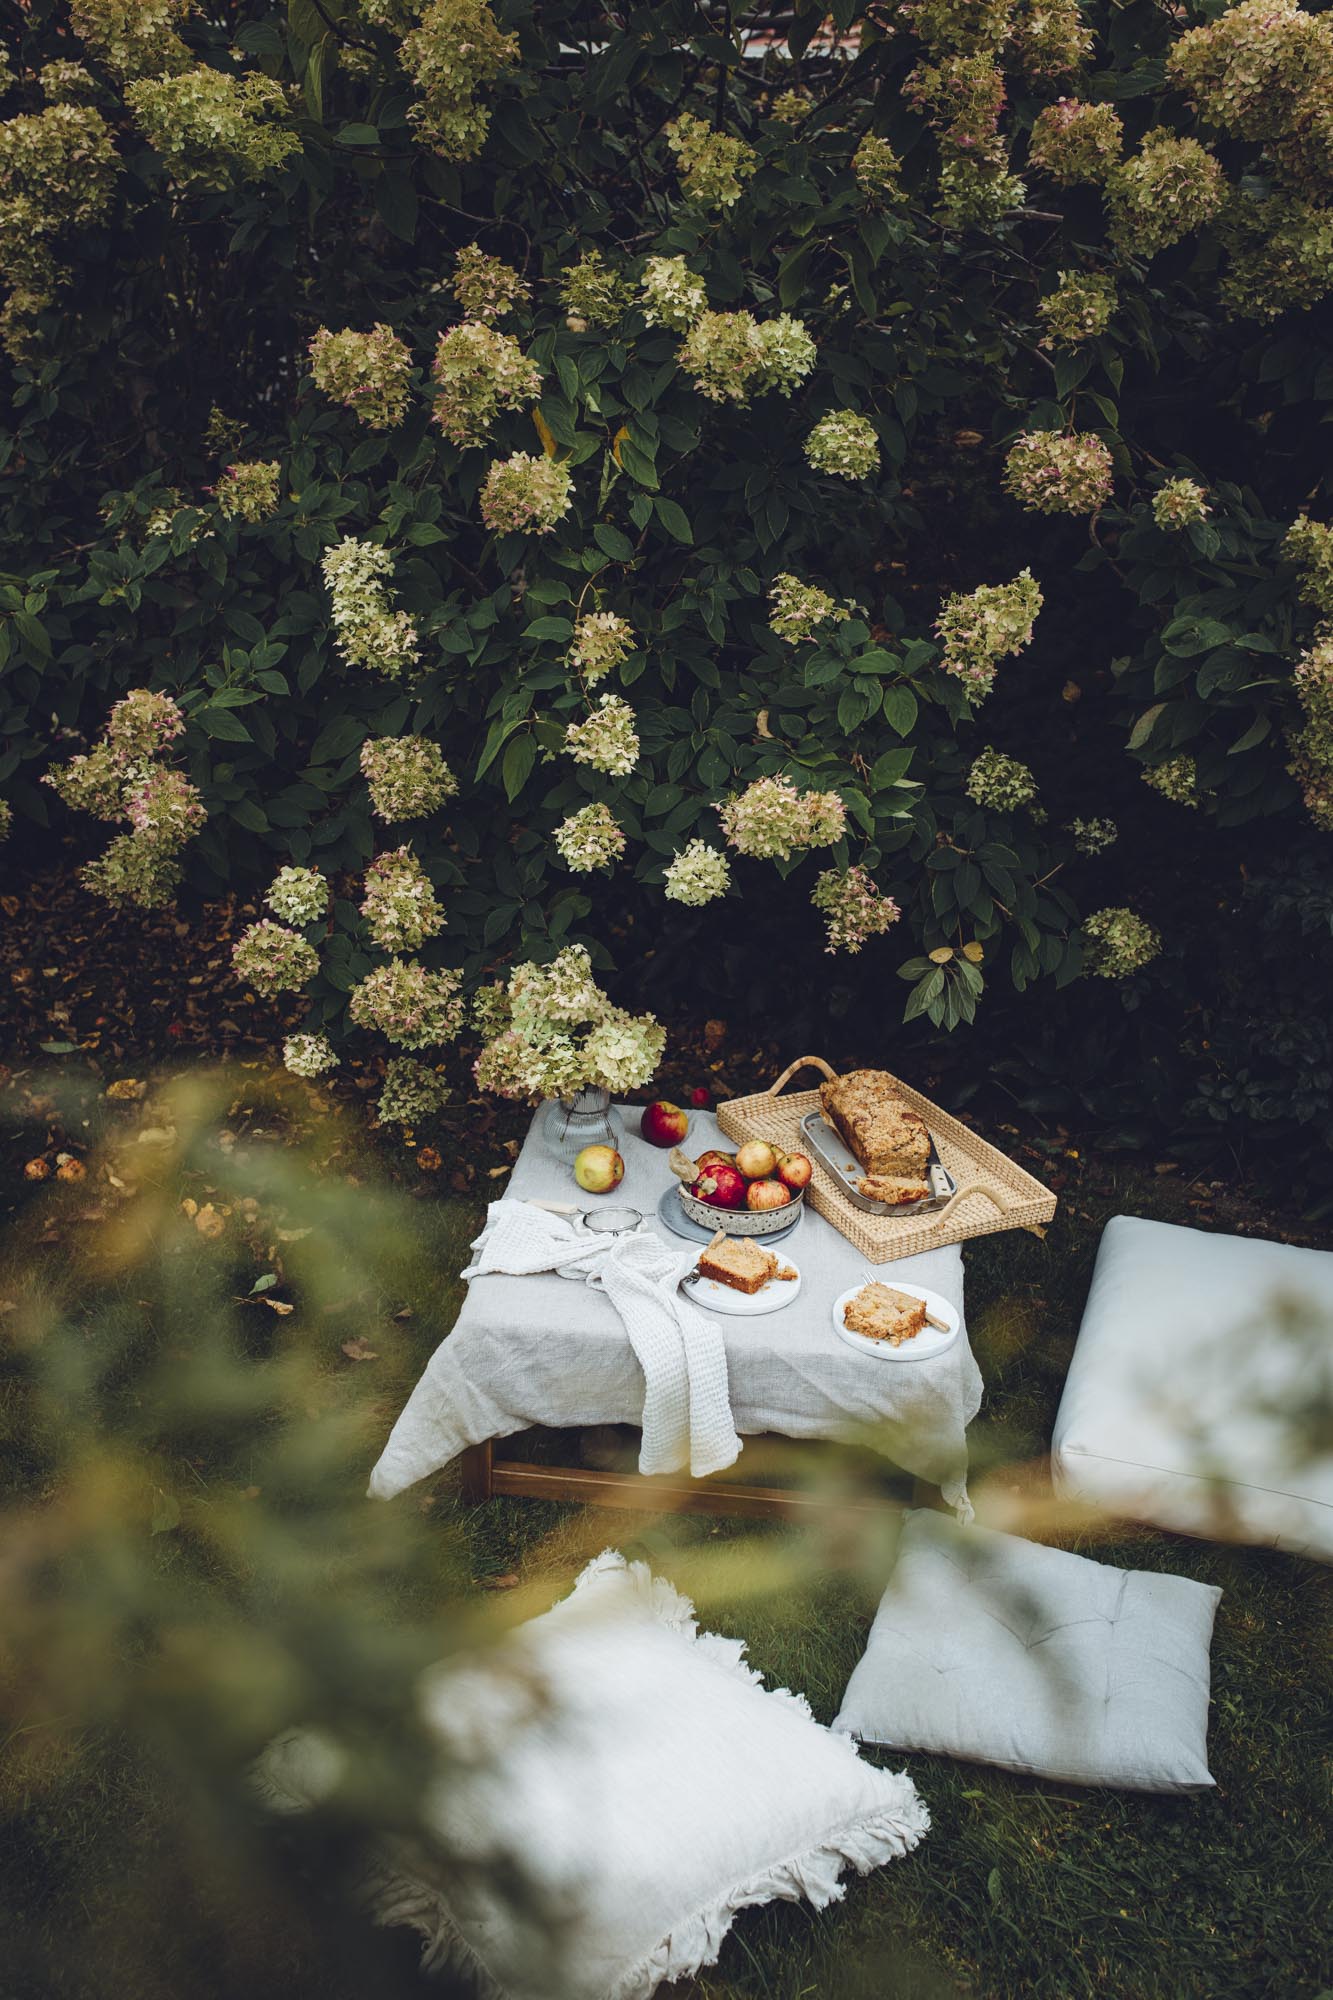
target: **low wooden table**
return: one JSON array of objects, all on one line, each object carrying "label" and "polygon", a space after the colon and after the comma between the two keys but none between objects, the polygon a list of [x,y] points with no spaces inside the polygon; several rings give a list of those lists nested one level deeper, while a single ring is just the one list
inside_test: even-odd
[{"label": "low wooden table", "polygon": [[[682,1475],[655,1477],[583,1466],[561,1467],[497,1456],[494,1440],[468,1448],[462,1456],[461,1496],[466,1504],[479,1504],[496,1496],[550,1500],[629,1510],[807,1521],[829,1510],[827,1494],[741,1482],[720,1476],[698,1481]],[[876,1503],[866,1496],[838,1502],[839,1510],[871,1511]],[[938,1490],[916,1481],[913,1499],[938,1498]]]},{"label": "low wooden table", "polygon": [[[765,1316],[720,1317],[735,1427],[748,1441],[740,1466],[708,1479],[645,1479],[636,1473],[503,1458],[492,1443],[532,1429],[581,1430],[604,1424],[637,1427],[643,1411],[643,1375],[619,1316],[606,1293],[555,1275],[487,1275],[473,1280],[454,1328],[429,1360],[370,1477],[371,1495],[388,1498],[463,1457],[467,1496],[511,1495],[646,1509],[805,1517],[818,1502],[773,1480],[764,1461],[771,1440],[791,1441],[796,1451],[816,1440],[864,1441],[884,1463],[940,1487],[951,1500],[962,1493],[967,1463],[966,1429],[980,1403],[982,1382],[965,1333],[940,1356],[901,1366],[855,1352],[834,1331],[833,1300],[865,1276],[864,1259],[824,1216],[808,1211],[782,1250],[802,1270],[802,1293],[787,1309]],[[656,1210],[676,1187],[663,1153],[637,1136],[635,1111],[627,1109],[623,1151],[627,1170],[616,1200],[639,1209],[688,1263],[692,1245],[671,1235]],[[506,1197],[569,1201],[572,1178],[533,1129],[516,1163]],[[953,1244],[877,1270],[876,1276],[921,1283],[963,1307],[963,1268],[959,1247]],[[721,1136],[712,1114],[698,1113],[686,1144],[695,1153]]]}]

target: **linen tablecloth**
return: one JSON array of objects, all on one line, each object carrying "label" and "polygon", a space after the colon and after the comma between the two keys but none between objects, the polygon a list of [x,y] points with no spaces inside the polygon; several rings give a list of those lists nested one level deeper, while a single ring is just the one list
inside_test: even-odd
[{"label": "linen tablecloth", "polygon": [[[982,1384],[964,1324],[957,1342],[935,1359],[899,1363],[855,1352],[837,1336],[832,1321],[833,1299],[865,1277],[865,1258],[828,1222],[808,1208],[796,1230],[778,1247],[803,1273],[801,1295],[781,1312],[750,1318],[717,1316],[724,1332],[731,1400],[737,1430],[744,1435],[773,1432],[797,1439],[858,1439],[870,1443],[898,1466],[938,1486],[954,1505],[965,1503],[966,1427],[979,1408]],[[471,1445],[505,1437],[532,1426],[565,1427],[640,1423],[645,1383],[620,1319],[607,1296],[557,1277],[486,1275],[473,1280],[455,1326],[433,1355],[396,1423],[370,1479],[370,1494],[387,1498],[438,1471]],[[638,1138],[639,1108],[624,1107],[626,1179],[612,1197],[585,1196],[533,1127],[529,1130],[509,1184],[514,1197],[638,1207],[668,1241],[677,1241],[655,1215],[659,1196],[674,1182],[664,1152]],[[964,1312],[961,1248],[952,1245],[874,1270],[876,1276],[931,1287]],[[731,1150],[711,1113],[695,1111],[684,1150],[694,1156],[713,1145]],[[692,1245],[680,1239],[682,1271],[689,1266]]]}]

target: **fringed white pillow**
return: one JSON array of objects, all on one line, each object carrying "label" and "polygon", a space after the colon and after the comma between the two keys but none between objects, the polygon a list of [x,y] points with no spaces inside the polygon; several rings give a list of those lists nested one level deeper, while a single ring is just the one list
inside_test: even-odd
[{"label": "fringed white pillow", "polygon": [[[779,1898],[826,1906],[841,1897],[844,1867],[864,1873],[912,1850],[929,1827],[928,1815],[909,1778],[864,1764],[852,1743],[817,1724],[800,1695],[766,1689],[744,1662],[742,1643],[698,1631],[692,1605],[644,1566],[609,1550],[588,1566],[567,1598],[475,1665],[441,1669],[423,1690],[427,1716],[446,1756],[430,1815],[452,1860],[447,1869],[396,1853],[376,1868],[370,1894],[380,1922],[414,1924],[425,1936],[424,1964],[470,1970],[489,2000],[647,2000],[659,1986],[713,1964],[738,1911]],[[265,1786],[275,1803],[307,1803],[319,1792],[320,1745],[297,1737],[274,1747],[266,1761]]]}]

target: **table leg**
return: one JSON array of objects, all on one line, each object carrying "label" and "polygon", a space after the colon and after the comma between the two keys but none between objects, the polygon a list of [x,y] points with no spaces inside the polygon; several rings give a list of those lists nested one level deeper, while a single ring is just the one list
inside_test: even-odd
[{"label": "table leg", "polygon": [[460,1495],[465,1504],[477,1504],[491,1498],[493,1493],[493,1442],[489,1441],[470,1447],[462,1454]]}]

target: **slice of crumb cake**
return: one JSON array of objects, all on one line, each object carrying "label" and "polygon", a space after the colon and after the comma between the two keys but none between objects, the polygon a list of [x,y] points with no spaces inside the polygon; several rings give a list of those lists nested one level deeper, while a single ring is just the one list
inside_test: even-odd
[{"label": "slice of crumb cake", "polygon": [[863,1286],[844,1308],[844,1324],[848,1330],[877,1341],[885,1341],[896,1347],[917,1336],[926,1325],[926,1305],[920,1299],[881,1282],[875,1281]]},{"label": "slice of crumb cake", "polygon": [[724,1237],[721,1242],[710,1244],[699,1254],[698,1269],[701,1277],[710,1278],[746,1294],[756,1294],[777,1270],[778,1258],[750,1239]]}]

